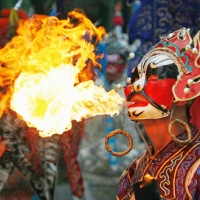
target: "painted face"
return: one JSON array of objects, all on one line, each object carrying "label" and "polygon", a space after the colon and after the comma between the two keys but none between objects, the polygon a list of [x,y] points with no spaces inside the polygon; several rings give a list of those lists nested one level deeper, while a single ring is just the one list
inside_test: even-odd
[{"label": "painted face", "polygon": [[165,117],[169,115],[172,104],[174,97],[172,91],[172,87],[175,83],[178,75],[179,75],[178,69],[173,60],[171,60],[168,56],[164,55],[156,55],[149,58],[142,60],[137,67],[133,69],[132,74],[131,80],[131,84],[126,86],[124,91],[128,104],[128,114],[131,120],[156,119]]}]

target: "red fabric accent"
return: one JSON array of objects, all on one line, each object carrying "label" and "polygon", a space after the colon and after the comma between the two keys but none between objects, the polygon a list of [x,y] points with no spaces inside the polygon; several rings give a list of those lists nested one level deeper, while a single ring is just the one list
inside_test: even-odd
[{"label": "red fabric accent", "polygon": [[6,150],[6,142],[5,141],[1,141],[0,139],[0,159],[1,157],[4,153]]},{"label": "red fabric accent", "polygon": [[77,158],[80,143],[83,135],[84,127],[84,122],[79,122],[81,123],[75,122],[73,122],[72,130],[64,132],[61,136],[60,141],[62,148],[62,150],[67,169],[67,173],[69,182],[71,189],[72,194],[77,197],[80,198],[83,196],[84,191],[84,187],[82,175],[81,171]]},{"label": "red fabric accent", "polygon": [[[2,9],[1,12],[0,11],[2,17],[5,18],[9,18],[10,12],[11,12],[11,8],[9,9]],[[27,19],[28,18],[28,14],[24,11],[21,9],[19,9],[18,12],[19,18],[23,19]]]},{"label": "red fabric accent", "polygon": [[124,26],[122,25],[124,25],[124,21],[122,16],[114,16],[113,20],[113,24],[116,25]]},{"label": "red fabric accent", "polygon": [[0,25],[1,31],[2,33],[2,27],[4,30],[7,26],[9,21],[9,18],[0,18]]},{"label": "red fabric accent", "polygon": [[4,17],[9,17],[10,13],[10,9],[2,9],[1,12],[1,16]]},{"label": "red fabric accent", "polygon": [[18,12],[19,18],[22,19],[27,19],[29,17],[28,14],[21,9],[19,9]]},{"label": "red fabric accent", "polygon": [[200,129],[200,121],[199,117],[200,113],[200,96],[196,98],[190,109],[191,120],[190,121],[192,124],[198,128],[199,131]]},{"label": "red fabric accent", "polygon": [[[10,32],[8,28],[9,28],[9,18],[11,10],[11,8],[9,9],[2,9],[0,13],[1,14],[0,23],[0,48],[2,48],[10,39]],[[26,19],[28,18],[28,14],[21,9],[19,9],[18,12],[19,18],[22,19]]]},{"label": "red fabric accent", "polygon": [[9,41],[8,37],[9,39],[9,34],[7,29],[9,21],[9,18],[0,18],[0,48],[1,48]]}]

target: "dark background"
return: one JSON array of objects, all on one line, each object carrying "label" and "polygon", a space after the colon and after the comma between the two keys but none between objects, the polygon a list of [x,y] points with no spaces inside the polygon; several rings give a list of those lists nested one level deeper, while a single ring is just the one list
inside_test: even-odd
[{"label": "dark background", "polygon": [[[57,1],[49,0],[24,0],[21,7],[22,8],[28,13],[30,12],[31,7],[34,8],[36,14],[44,14],[49,15],[52,9],[52,7],[53,3],[57,4],[57,9],[60,14],[59,17],[61,18],[65,18],[67,13],[75,8],[78,8],[83,9],[89,19],[94,23],[100,20],[101,24],[99,24],[105,27],[107,31],[109,31],[113,28],[112,25],[112,18],[114,14],[114,5],[116,1],[117,0],[55,0]],[[127,6],[124,0],[122,1],[123,5],[123,11],[122,9],[124,19],[125,21],[124,32],[126,32],[126,26],[130,17],[131,13],[131,8]],[[0,0],[0,11],[4,8],[9,8],[14,7],[15,3],[16,5],[17,0]]]}]

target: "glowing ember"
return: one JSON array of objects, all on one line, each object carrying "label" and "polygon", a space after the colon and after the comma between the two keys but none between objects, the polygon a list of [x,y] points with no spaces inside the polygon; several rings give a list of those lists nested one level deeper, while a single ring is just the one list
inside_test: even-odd
[{"label": "glowing ember", "polygon": [[56,133],[61,134],[66,130],[70,129],[72,120],[80,121],[84,118],[108,114],[112,116],[119,113],[123,102],[123,98],[113,90],[107,93],[102,87],[96,86],[93,81],[94,76],[92,66],[99,66],[96,61],[98,57],[95,53],[95,45],[92,41],[99,42],[106,31],[102,27],[96,28],[91,21],[81,14],[73,11],[69,13],[69,17],[65,20],[60,20],[55,17],[50,17],[42,15],[36,15],[32,18],[20,22],[20,25],[17,31],[18,35],[13,38],[4,48],[0,50],[0,71],[1,77],[0,81],[1,115],[9,108],[17,112],[18,116],[26,122],[28,126],[35,127],[40,131],[40,135],[44,137],[49,136]]}]

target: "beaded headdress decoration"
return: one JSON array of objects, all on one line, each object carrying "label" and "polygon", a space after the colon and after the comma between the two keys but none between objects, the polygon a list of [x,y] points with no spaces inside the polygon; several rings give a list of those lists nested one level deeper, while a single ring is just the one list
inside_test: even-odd
[{"label": "beaded headdress decoration", "polygon": [[200,31],[195,35],[193,39],[191,38],[190,33],[190,29],[182,28],[172,33],[168,34],[168,36],[160,38],[160,42],[153,46],[149,52],[144,56],[144,60],[154,55],[158,54],[162,54],[166,55],[172,59],[175,63],[179,70],[179,75],[175,84],[173,87],[173,93],[176,101],[181,101],[190,100],[200,95]]}]

